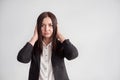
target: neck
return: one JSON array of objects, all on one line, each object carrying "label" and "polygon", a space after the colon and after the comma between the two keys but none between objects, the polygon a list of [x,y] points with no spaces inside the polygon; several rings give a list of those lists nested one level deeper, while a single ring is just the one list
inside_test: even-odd
[{"label": "neck", "polygon": [[44,39],[43,40],[46,45],[47,45],[53,40],[51,39],[46,38]]}]

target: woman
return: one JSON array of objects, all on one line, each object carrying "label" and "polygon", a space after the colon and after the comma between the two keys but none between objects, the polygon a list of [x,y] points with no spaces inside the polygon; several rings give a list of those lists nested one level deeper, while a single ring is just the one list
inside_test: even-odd
[{"label": "woman", "polygon": [[23,63],[28,63],[30,60],[31,62],[29,73],[29,80],[69,80],[66,69],[64,62],[64,58],[67,58],[69,60],[76,58],[78,56],[78,52],[74,45],[60,33],[58,29],[57,20],[54,14],[50,12],[44,12],[38,17],[37,22],[37,24],[34,31],[34,34],[29,42],[27,42],[25,46],[19,51],[17,58],[17,60]]}]

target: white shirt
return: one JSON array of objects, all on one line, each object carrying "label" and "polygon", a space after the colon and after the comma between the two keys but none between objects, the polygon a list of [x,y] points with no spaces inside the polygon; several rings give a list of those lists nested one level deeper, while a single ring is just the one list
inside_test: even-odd
[{"label": "white shirt", "polygon": [[50,42],[47,46],[43,41],[43,51],[41,55],[41,59],[40,62],[41,60],[40,65],[40,73],[39,80],[54,80],[54,76],[52,66],[51,60],[52,52],[52,46]]}]

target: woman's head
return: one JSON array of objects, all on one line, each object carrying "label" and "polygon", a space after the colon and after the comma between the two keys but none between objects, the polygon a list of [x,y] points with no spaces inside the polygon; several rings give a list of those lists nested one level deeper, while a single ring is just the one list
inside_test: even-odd
[{"label": "woman's head", "polygon": [[52,49],[54,50],[56,47],[56,41],[57,27],[57,19],[55,15],[53,13],[49,12],[44,12],[40,14],[37,20],[37,25],[38,39],[38,45],[40,49],[39,49],[41,53],[42,51],[42,46],[43,46],[42,42],[44,39],[48,39],[52,40]]},{"label": "woman's head", "polygon": [[47,17],[43,19],[41,29],[43,39],[48,39],[52,38],[53,30],[53,26],[52,21],[50,17]]},{"label": "woman's head", "polygon": [[41,14],[40,15],[37,20],[37,24],[38,38],[40,38],[42,40],[45,38],[49,39],[53,39],[56,38],[57,28],[57,20],[54,14],[50,12],[44,12]]}]

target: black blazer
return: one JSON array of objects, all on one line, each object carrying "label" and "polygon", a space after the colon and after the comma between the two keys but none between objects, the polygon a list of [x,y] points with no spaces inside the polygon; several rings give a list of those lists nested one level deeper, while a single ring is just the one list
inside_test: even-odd
[{"label": "black blazer", "polygon": [[[64,61],[64,58],[67,58],[69,60],[76,58],[78,56],[78,52],[74,45],[67,39],[67,41],[66,39],[63,43],[59,43],[61,42],[57,40],[57,46],[56,51],[52,51],[52,55],[51,60],[52,62],[53,72],[55,80],[69,80],[69,79],[66,69]],[[37,40],[34,46],[32,46],[28,41],[26,44],[19,52],[17,58],[17,60],[23,63],[29,63],[27,62],[31,61],[29,73],[29,80],[37,80],[39,79],[40,65],[40,55],[38,51],[37,42]]]}]

